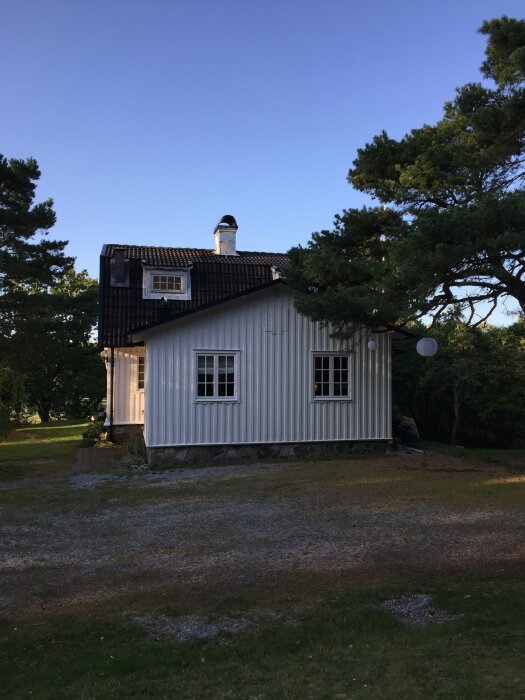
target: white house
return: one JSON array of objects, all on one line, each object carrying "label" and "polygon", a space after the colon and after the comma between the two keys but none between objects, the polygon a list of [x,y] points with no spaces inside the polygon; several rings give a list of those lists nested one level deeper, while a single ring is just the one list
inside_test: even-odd
[{"label": "white house", "polygon": [[367,329],[356,329],[354,337],[343,341],[332,338],[330,327],[310,320],[295,311],[292,292],[278,272],[287,266],[284,254],[238,252],[236,248],[237,225],[233,217],[225,215],[215,230],[215,250],[207,250],[108,245],[102,250],[99,340],[107,361],[107,424],[117,439],[127,430],[143,429],[150,463],[330,453],[382,444],[391,438],[390,334],[376,334],[377,349],[369,350]]}]

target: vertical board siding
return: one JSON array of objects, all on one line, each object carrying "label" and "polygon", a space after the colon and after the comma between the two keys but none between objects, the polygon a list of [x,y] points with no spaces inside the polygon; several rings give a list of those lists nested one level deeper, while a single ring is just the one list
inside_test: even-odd
[{"label": "vertical board siding", "polygon": [[[313,322],[296,312],[290,290],[279,286],[189,317],[153,330],[147,336],[145,432],[147,446],[197,445],[387,439],[391,436],[390,377],[390,334],[378,334],[379,347],[375,352],[367,350],[368,334],[361,329],[349,340],[342,341],[330,338],[330,327]],[[237,351],[237,402],[195,401],[196,384],[195,351]],[[313,400],[313,354],[317,352],[350,352],[351,400]]]},{"label": "vertical board siding", "polygon": [[[144,420],[144,390],[138,390],[138,357],[146,355],[144,348],[116,348],[114,352],[114,389],[115,393],[113,423],[117,425],[134,424],[142,424]],[[108,398],[110,394],[109,383],[110,369],[108,366]]]}]

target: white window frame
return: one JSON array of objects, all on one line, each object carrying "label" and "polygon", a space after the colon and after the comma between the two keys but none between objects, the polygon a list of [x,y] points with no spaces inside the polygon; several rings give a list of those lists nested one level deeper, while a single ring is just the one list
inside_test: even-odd
[{"label": "white window frame", "polygon": [[[239,350],[200,350],[194,350],[194,368],[193,372],[194,382],[194,387],[193,394],[195,403],[235,403],[239,402]],[[220,356],[234,357],[234,396],[218,396],[218,365]],[[214,360],[213,374],[214,374],[214,396],[198,396],[198,388],[199,356],[212,356]]]},{"label": "white window frame", "polygon": [[[190,269],[156,268],[151,268],[143,267],[143,299],[150,299],[185,300],[191,300],[191,274]],[[166,277],[180,278],[181,282],[181,290],[163,290],[154,288],[154,277]]]},{"label": "white window frame", "polygon": [[[310,372],[312,397],[312,401],[338,401],[347,402],[352,400],[352,363],[350,354],[343,352],[326,352],[312,351]],[[329,358],[329,395],[316,395],[315,391],[316,379],[315,381],[316,363],[316,358]],[[335,379],[334,358],[347,358],[347,394],[343,395],[336,395],[334,392]]]}]

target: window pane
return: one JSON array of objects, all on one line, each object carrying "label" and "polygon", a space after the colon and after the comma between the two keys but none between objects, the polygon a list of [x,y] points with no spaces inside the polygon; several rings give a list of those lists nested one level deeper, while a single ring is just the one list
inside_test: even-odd
[{"label": "window pane", "polygon": [[213,397],[214,393],[214,355],[198,355],[197,360],[197,395],[200,397]]},{"label": "window pane", "polygon": [[334,356],[334,396],[339,397],[343,397],[348,396],[348,356]]},{"label": "window pane", "polygon": [[165,283],[166,287],[165,287],[167,291],[178,292],[182,291],[182,276],[168,275],[170,276],[165,276]]},{"label": "window pane", "polygon": [[234,372],[234,355],[218,355],[218,396],[223,397],[234,396],[235,394],[234,379],[235,381]]},{"label": "window pane", "polygon": [[318,356],[314,356],[314,396],[322,397],[330,395],[330,356],[320,355]]}]

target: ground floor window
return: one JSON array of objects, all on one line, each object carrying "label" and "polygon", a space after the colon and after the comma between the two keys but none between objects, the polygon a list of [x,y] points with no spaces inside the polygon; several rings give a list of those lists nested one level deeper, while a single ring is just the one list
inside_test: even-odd
[{"label": "ground floor window", "polygon": [[236,399],[236,357],[235,353],[199,353],[197,356],[197,399],[207,398],[212,399]]},{"label": "ground floor window", "polygon": [[349,374],[350,368],[350,361],[348,355],[324,354],[313,356],[313,370],[314,398],[339,399],[346,399],[350,398],[350,378]]}]

